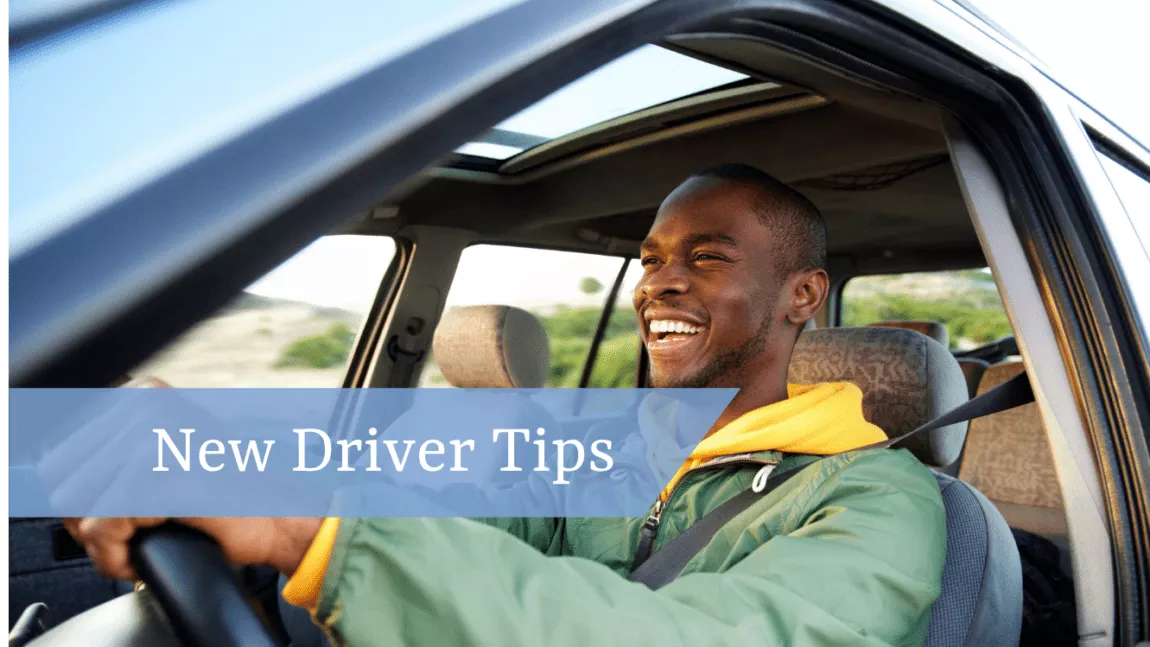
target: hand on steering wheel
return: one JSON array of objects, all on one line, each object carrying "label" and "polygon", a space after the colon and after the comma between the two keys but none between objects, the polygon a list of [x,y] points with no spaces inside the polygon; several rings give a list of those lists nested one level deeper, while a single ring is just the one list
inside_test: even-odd
[{"label": "hand on steering wheel", "polygon": [[[250,645],[268,647],[277,644],[248,601],[230,563],[272,565],[289,575],[294,571],[322,521],[317,519],[215,518],[186,519],[181,523],[159,518],[134,518],[104,519],[65,519],[66,527],[86,549],[100,572],[115,578],[140,578],[147,584],[148,592],[158,600],[175,633],[185,647],[234,646]],[[98,607],[89,614],[99,614]],[[82,621],[82,615],[71,622]],[[52,638],[50,632],[42,638]]]},{"label": "hand on steering wheel", "polygon": [[235,565],[269,565],[289,576],[295,571],[311,543],[322,522],[322,518],[185,518],[170,520],[159,517],[131,517],[127,518],[88,518],[63,520],[66,528],[88,553],[98,571],[110,578],[132,580],[139,576],[131,559],[130,550],[134,536],[169,521],[174,521],[199,531],[217,542],[225,558]]}]

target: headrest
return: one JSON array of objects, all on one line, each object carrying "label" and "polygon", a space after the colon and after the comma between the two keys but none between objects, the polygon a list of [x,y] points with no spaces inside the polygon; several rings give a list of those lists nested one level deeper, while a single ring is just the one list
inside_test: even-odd
[{"label": "headrest", "polygon": [[[954,408],[969,399],[963,374],[955,359],[946,348],[926,335],[900,328],[864,327],[860,328],[826,328],[800,333],[789,366],[789,382],[801,384],[846,381],[856,384],[863,391],[863,413],[867,420],[883,429],[890,438],[910,431]],[[967,423],[963,422],[926,433],[911,439],[903,445],[924,463],[936,467],[946,467],[958,459],[966,435]]]},{"label": "headrest", "polygon": [[482,305],[451,308],[442,318],[436,330],[433,341],[434,358],[442,375],[453,386],[461,388],[540,388],[546,384],[550,368],[550,351],[548,335],[540,321],[527,311],[514,307],[498,305]]},{"label": "headrest", "polygon": [[878,327],[886,327],[897,328],[915,331],[925,335],[940,343],[943,347],[948,347],[949,343],[949,332],[945,325],[939,322],[931,321],[885,321],[869,324],[869,326]]}]

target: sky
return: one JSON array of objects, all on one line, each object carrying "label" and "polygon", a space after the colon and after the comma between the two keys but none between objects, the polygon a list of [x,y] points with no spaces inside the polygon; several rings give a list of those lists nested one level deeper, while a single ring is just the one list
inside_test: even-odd
[{"label": "sky", "polygon": [[[648,45],[623,56],[565,87],[496,126],[502,129],[544,137],[550,139],[571,133],[588,126],[704,90],[747,78],[744,74],[731,71],[654,46]],[[523,149],[479,142],[462,145],[457,151],[505,160]]]},{"label": "sky", "polygon": [[[447,298],[447,307],[463,305],[499,304],[533,307],[557,302],[573,305],[600,304],[623,264],[619,257],[535,249],[482,245],[468,247],[462,254],[457,274]],[[250,293],[338,308],[364,313],[368,310],[394,252],[394,245],[389,238],[352,235],[323,237],[245,290]],[[619,296],[629,302],[631,289],[637,283],[640,273],[638,263],[632,262],[624,282],[625,288]],[[595,278],[603,287],[597,296],[585,294],[580,288],[584,277]]]},{"label": "sky", "polygon": [[[1150,53],[1146,46],[1145,26],[1150,23],[1150,0],[1093,0],[1087,3],[1058,0],[975,0],[975,4],[1012,34],[1047,65],[1057,79],[1140,141],[1150,143]],[[552,138],[633,110],[736,80],[742,76],[653,47],[645,47],[574,83],[500,125],[513,130]],[[447,305],[494,303],[534,305],[543,299],[578,304],[594,299],[579,291],[580,279],[590,275],[608,287],[620,268],[618,259],[552,251],[479,246],[466,250]],[[250,288],[249,292],[360,311],[367,309],[394,250],[389,241],[352,236],[334,236],[319,240]],[[620,296],[626,297],[638,278],[638,269],[633,263]],[[1138,208],[1147,209],[1150,199],[1143,199]]]},{"label": "sky", "polygon": [[1059,81],[1146,146],[1150,147],[1150,58],[1146,29],[1150,22],[1150,1],[1146,0],[990,0],[973,0],[976,5],[1013,35],[1047,65]]}]

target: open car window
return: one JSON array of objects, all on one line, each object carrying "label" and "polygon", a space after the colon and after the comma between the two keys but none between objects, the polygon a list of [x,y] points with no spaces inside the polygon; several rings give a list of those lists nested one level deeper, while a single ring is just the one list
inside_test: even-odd
[{"label": "open car window", "polygon": [[849,279],[842,290],[840,326],[862,326],[885,321],[935,321],[944,324],[948,330],[951,349],[969,350],[1013,334],[993,277],[988,268],[965,270],[865,276]]},{"label": "open car window", "polygon": [[635,260],[628,265],[602,341],[598,348],[595,363],[592,369],[588,386],[595,388],[620,388],[636,386],[636,374],[641,342],[638,318],[633,307],[633,290],[643,275],[642,265]]},{"label": "open car window", "polygon": [[[518,307],[531,313],[541,321],[549,336],[551,359],[548,387],[578,387],[610,289],[627,260],[620,257],[542,249],[480,244],[469,247],[461,255],[457,271],[446,300],[445,312],[456,306],[497,304]],[[624,283],[597,355],[589,387],[629,387],[635,385],[635,368],[638,351],[637,320],[630,304],[630,287]],[[419,387],[451,387],[439,371],[433,353],[424,365],[419,382]],[[625,278],[632,278],[633,270]]]},{"label": "open car window", "polygon": [[319,239],[251,285],[224,308],[189,331],[132,372],[132,376],[153,375],[176,387],[240,387],[255,388],[338,387],[342,384],[354,342],[365,321],[385,273],[396,253],[394,239],[379,236],[331,235]]}]

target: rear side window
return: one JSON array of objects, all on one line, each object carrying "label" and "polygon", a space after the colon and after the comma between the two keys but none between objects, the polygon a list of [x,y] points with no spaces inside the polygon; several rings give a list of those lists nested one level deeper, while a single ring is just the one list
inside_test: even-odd
[{"label": "rear side window", "polygon": [[640,348],[640,333],[637,316],[632,306],[632,295],[635,287],[643,275],[643,269],[637,260],[632,260],[627,268],[602,343],[598,348],[596,360],[591,373],[589,387],[618,388],[636,386],[636,373]]},{"label": "rear side window", "polygon": [[256,388],[341,387],[356,340],[397,249],[392,238],[376,236],[338,235],[322,237],[251,285],[222,310],[201,323],[130,373],[134,376],[153,375],[176,387],[237,387]]},{"label": "rear side window", "polygon": [[[463,251],[445,306],[445,311],[456,306],[497,304],[517,307],[531,312],[541,321],[550,338],[551,362],[548,387],[578,387],[611,288],[627,261],[619,257],[543,249],[490,245],[474,245]],[[630,304],[630,286],[623,284],[595,359],[589,387],[631,387],[635,385],[635,368],[639,349],[637,320]],[[433,352],[423,366],[419,387],[450,387],[436,366]],[[639,279],[630,266],[625,279]]]},{"label": "rear side window", "polygon": [[942,322],[948,329],[951,349],[967,350],[992,342],[1012,332],[992,275],[987,268],[966,270],[866,276],[851,278],[842,290],[840,326],[863,326],[884,321],[921,320]]}]

